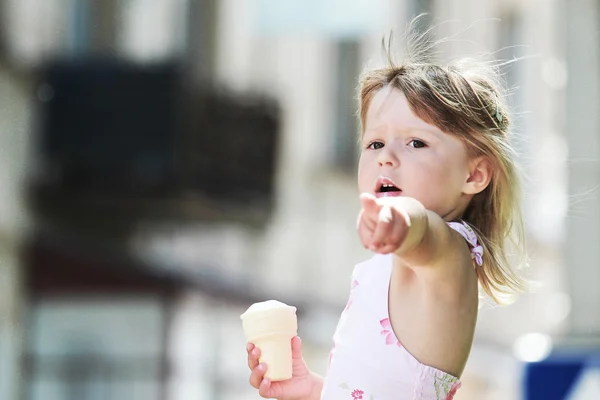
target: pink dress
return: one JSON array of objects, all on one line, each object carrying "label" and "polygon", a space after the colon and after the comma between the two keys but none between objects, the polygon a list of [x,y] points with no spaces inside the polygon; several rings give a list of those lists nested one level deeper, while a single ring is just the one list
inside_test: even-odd
[{"label": "pink dress", "polygon": [[[333,338],[334,346],[330,355],[329,366],[322,393],[321,400],[451,400],[461,383],[458,378],[435,368],[422,364],[409,353],[396,338],[390,323],[388,308],[388,291],[392,268],[392,255],[376,255],[370,259],[357,265],[354,269],[350,295],[347,305],[342,314]],[[474,259],[481,255],[481,249],[477,247],[476,241],[469,240],[459,226],[450,226],[463,235],[470,245]]]}]

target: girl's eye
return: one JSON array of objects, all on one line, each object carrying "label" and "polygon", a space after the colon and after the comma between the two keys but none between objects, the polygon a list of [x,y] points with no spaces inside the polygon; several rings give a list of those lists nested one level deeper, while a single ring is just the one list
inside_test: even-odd
[{"label": "girl's eye", "polygon": [[415,148],[423,148],[427,146],[423,141],[416,139],[414,139],[409,142],[409,146]]},{"label": "girl's eye", "polygon": [[367,147],[367,149],[374,149],[374,150],[383,148],[384,146],[384,144],[382,142],[378,141],[373,141],[375,142],[371,142]]}]

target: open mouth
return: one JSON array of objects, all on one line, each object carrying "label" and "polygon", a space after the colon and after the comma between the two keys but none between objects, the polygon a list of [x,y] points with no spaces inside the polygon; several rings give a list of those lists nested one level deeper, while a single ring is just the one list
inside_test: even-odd
[{"label": "open mouth", "polygon": [[378,197],[401,196],[402,191],[392,180],[386,177],[382,177],[377,180],[375,191],[375,196]]}]

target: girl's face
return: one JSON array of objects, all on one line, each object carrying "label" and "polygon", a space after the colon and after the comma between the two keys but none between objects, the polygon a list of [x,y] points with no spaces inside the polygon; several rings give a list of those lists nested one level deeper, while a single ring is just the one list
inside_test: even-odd
[{"label": "girl's face", "polygon": [[472,164],[467,156],[466,149],[461,140],[422,120],[412,112],[405,96],[399,89],[385,88],[377,93],[372,100],[366,116],[361,153],[358,170],[358,183],[361,193],[368,192],[378,197],[389,196],[407,196],[417,199],[428,209],[435,212],[447,221],[461,217],[473,195],[470,186]]}]

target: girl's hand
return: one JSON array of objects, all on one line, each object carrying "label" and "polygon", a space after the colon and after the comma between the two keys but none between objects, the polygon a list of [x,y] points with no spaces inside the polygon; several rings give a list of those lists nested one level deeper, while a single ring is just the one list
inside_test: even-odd
[{"label": "girl's hand", "polygon": [[301,342],[300,338],[297,336],[292,339],[292,378],[284,381],[272,382],[264,376],[268,366],[263,363],[259,363],[260,349],[256,348],[252,343],[248,343],[247,349],[248,355],[248,365],[251,371],[250,380],[250,384],[259,391],[259,395],[265,398],[274,398],[280,400],[303,400],[320,399],[320,393],[321,387],[318,377],[310,372],[302,357]]},{"label": "girl's hand", "polygon": [[362,209],[359,214],[358,223],[358,231],[360,239],[364,247],[378,253],[386,254],[395,252],[403,243],[407,236],[409,227],[406,218],[398,209],[394,207],[394,198],[379,198],[367,193],[363,193],[360,197],[362,205]]}]

